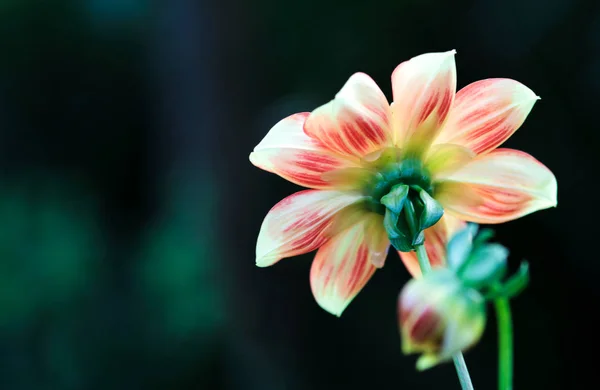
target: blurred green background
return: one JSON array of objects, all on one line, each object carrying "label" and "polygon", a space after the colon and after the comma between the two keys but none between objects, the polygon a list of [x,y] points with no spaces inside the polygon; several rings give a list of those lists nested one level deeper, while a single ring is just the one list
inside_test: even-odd
[{"label": "blurred green background", "polygon": [[[511,0],[499,1],[388,0],[366,1],[185,0],[3,0],[0,9],[0,390],[134,389],[227,389],[272,390],[460,388],[451,364],[418,374],[414,369],[415,358],[401,356],[395,309],[396,295],[409,276],[395,254],[390,254],[384,271],[378,273],[339,320],[320,309],[313,300],[308,282],[311,254],[284,261],[266,270],[254,266],[254,246],[260,225],[270,206],[299,188],[250,165],[247,155],[275,122],[291,113],[310,110],[330,100],[354,71],[368,72],[391,97],[390,74],[398,63],[423,52],[457,49],[458,87],[486,77],[508,77],[522,81],[542,97],[522,129],[505,145],[530,152],[551,168],[559,179],[559,207],[497,227],[497,238],[512,251],[511,267],[528,258],[533,279],[527,291],[514,302],[516,389],[576,389],[592,376],[596,343],[599,264],[595,254],[597,208],[594,195],[599,140],[597,106],[600,99],[600,2],[593,0]],[[476,389],[494,389],[496,381],[496,343],[493,312],[482,342],[466,355]]]}]

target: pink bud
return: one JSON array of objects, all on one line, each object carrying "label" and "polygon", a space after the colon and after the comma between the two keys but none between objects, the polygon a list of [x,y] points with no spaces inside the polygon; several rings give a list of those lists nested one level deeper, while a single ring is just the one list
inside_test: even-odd
[{"label": "pink bud", "polygon": [[401,293],[398,300],[398,313],[402,339],[402,349],[405,354],[418,353],[423,354],[417,363],[417,368],[421,370],[428,368],[442,361],[449,360],[453,354],[466,349],[475,343],[481,336],[485,322],[485,308],[483,298],[477,291],[464,287],[454,273],[446,269],[437,269],[419,279],[413,279],[406,284]]}]

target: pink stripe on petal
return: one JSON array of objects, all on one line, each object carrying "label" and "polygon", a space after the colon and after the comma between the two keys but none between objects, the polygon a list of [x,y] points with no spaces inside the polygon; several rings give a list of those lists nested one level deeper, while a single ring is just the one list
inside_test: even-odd
[{"label": "pink stripe on petal", "polygon": [[555,206],[557,202],[557,185],[556,178],[550,170],[530,155],[517,150],[507,149],[497,149],[487,154],[481,155],[459,170],[449,176],[436,186],[436,197],[449,212],[466,221],[491,224],[505,222],[516,219],[539,210]]},{"label": "pink stripe on petal", "polygon": [[[425,240],[424,244],[432,267],[440,267],[446,265],[446,246],[448,241],[456,232],[464,227],[465,223],[457,218],[446,213],[438,223],[431,227],[425,230]],[[398,252],[404,264],[411,275],[416,278],[421,276],[421,272],[418,260],[415,251],[411,252]]]},{"label": "pink stripe on petal", "polygon": [[[386,253],[390,241],[375,239],[369,236],[372,232],[372,224],[381,216],[373,214],[367,214],[364,219],[335,236],[319,249],[311,267],[310,280],[313,294],[318,304],[325,310],[339,317],[348,305],[366,284],[376,270],[373,264],[373,258],[381,258],[382,253]],[[377,245],[372,244],[377,241]]]},{"label": "pink stripe on petal", "polygon": [[539,97],[525,85],[510,79],[487,79],[472,83],[458,92],[452,109],[447,122],[436,140],[436,143],[455,143],[469,148],[479,155],[492,150],[500,145],[510,137],[523,123]]},{"label": "pink stripe on petal", "polygon": [[333,152],[355,158],[359,158],[380,148],[391,145],[391,134],[389,129],[390,117],[390,109],[386,97],[373,80],[367,75],[363,73],[355,73],[346,83],[333,100],[313,111],[307,119],[304,125],[304,130],[307,135],[318,141]]},{"label": "pink stripe on petal", "polygon": [[304,133],[303,126],[309,113],[300,113],[289,116],[277,123],[257,146],[250,155],[250,160],[255,166],[278,175],[294,183],[305,187],[319,189],[329,189],[335,187],[331,182],[321,179],[324,173],[344,168],[355,167],[356,163],[352,162],[346,158],[335,154],[325,148],[317,141],[309,137]]},{"label": "pink stripe on petal", "polygon": [[393,115],[394,138],[396,146],[402,146],[415,137],[414,141],[423,143],[431,142],[446,119],[453,103],[456,90],[456,70],[454,56],[455,50],[442,53],[431,53],[420,55],[400,64],[392,73],[393,103],[392,107]]},{"label": "pink stripe on petal", "polygon": [[364,198],[361,194],[348,192],[309,190],[304,190],[296,193],[282,200],[271,209],[263,221],[257,242],[256,251],[256,265],[262,267],[270,266],[283,258],[303,254],[317,249],[344,226],[346,220],[351,220],[355,217],[349,214],[357,212],[350,206]]}]

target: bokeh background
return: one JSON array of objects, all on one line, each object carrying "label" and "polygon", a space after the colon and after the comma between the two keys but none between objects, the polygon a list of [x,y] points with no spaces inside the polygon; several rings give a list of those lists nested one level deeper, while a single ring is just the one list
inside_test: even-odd
[{"label": "bokeh background", "polygon": [[[310,110],[330,100],[354,71],[368,72],[391,98],[390,74],[398,63],[423,52],[457,50],[458,87],[486,77],[510,77],[527,84],[541,97],[525,124],[505,145],[530,152],[553,170],[559,180],[559,207],[497,227],[497,239],[510,248],[512,269],[525,257],[531,263],[532,283],[513,303],[515,330],[515,389],[572,389],[594,380],[598,350],[599,266],[597,251],[597,201],[600,83],[600,2],[593,0],[377,0],[373,1],[277,0],[4,0],[0,2],[0,388],[8,390],[141,389],[288,390],[460,388],[450,363],[419,374],[414,369],[415,358],[401,356],[395,309],[396,295],[409,276],[395,253],[339,319],[320,309],[311,296],[308,277],[312,254],[283,261],[268,269],[254,267],[254,246],[262,219],[273,204],[299,188],[250,165],[247,155],[275,122],[291,113]],[[477,390],[496,388],[496,338],[493,311],[483,341],[465,355]]]}]

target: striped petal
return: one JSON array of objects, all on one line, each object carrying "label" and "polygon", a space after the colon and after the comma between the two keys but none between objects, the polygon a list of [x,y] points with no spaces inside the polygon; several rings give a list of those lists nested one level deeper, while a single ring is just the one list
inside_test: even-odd
[{"label": "striped petal", "polygon": [[334,170],[356,166],[356,164],[345,158],[335,154],[325,148],[317,141],[304,134],[303,126],[310,113],[299,113],[290,116],[280,121],[271,129],[262,141],[258,144],[250,155],[250,160],[255,166],[278,175],[293,183],[309,188],[322,189],[329,189],[335,187],[335,184],[322,178],[323,174]]},{"label": "striped petal", "polygon": [[409,141],[419,144],[431,142],[446,119],[451,108],[456,90],[456,70],[454,57],[455,51],[453,50],[448,52],[423,54],[400,64],[394,71],[392,75],[393,101],[392,109],[393,115],[394,141],[397,146],[405,145]]},{"label": "striped petal", "polygon": [[377,229],[384,230],[380,215],[369,213],[361,222],[357,223],[335,236],[319,249],[313,262],[310,274],[310,281],[313,294],[318,304],[325,310],[332,314],[339,316],[370,279],[376,269],[373,263],[378,261],[387,254],[389,243],[388,239],[380,239],[385,233],[381,234]]},{"label": "striped petal", "polygon": [[[441,220],[433,226],[424,231],[425,237],[424,244],[432,267],[439,267],[445,265],[446,253],[446,245],[449,240],[456,232],[464,227],[465,223],[459,219],[449,214],[444,214]],[[398,252],[403,262],[410,274],[414,277],[421,277],[421,272],[418,260],[415,251],[411,252]]]},{"label": "striped petal", "polygon": [[520,151],[511,149],[497,149],[487,154],[480,155],[462,168],[449,176],[442,182],[436,185],[436,198],[443,205],[445,209],[461,219],[472,222],[491,224],[500,223],[516,219],[538,210],[556,206],[557,202],[557,180],[550,170],[530,155]]},{"label": "striped petal", "polygon": [[311,190],[304,190],[287,197],[275,205],[269,212],[263,221],[257,242],[256,251],[256,264],[260,267],[270,266],[283,258],[306,253],[317,249],[344,226],[352,220],[357,212],[351,205],[358,202],[363,198],[362,194],[347,192]]},{"label": "striped petal", "polygon": [[472,83],[458,92],[452,109],[447,122],[437,139],[435,143],[454,143],[467,147],[479,155],[495,149],[512,135],[522,124],[538,99],[534,92],[524,85],[511,79],[487,79]]},{"label": "striped petal", "polygon": [[356,159],[383,147],[391,145],[391,133],[389,129],[390,119],[390,109],[386,97],[373,80],[367,75],[363,73],[355,73],[346,83],[333,100],[313,111],[307,119],[304,128],[307,135],[319,141],[330,150]]}]

